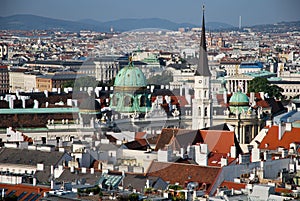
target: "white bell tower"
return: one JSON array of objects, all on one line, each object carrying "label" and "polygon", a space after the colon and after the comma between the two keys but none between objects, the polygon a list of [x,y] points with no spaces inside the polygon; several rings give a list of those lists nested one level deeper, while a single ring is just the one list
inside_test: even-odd
[{"label": "white bell tower", "polygon": [[199,56],[199,60],[197,68],[195,73],[194,92],[194,98],[192,101],[192,108],[193,106],[192,115],[192,129],[200,129],[208,127],[211,127],[212,123],[212,102],[211,97],[212,99],[211,92],[211,75],[208,64],[207,52],[205,32],[204,8],[203,5],[203,7],[202,29]]}]

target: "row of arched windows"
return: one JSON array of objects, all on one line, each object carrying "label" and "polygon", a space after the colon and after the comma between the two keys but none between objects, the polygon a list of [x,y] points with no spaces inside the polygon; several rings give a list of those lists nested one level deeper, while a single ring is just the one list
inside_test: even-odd
[{"label": "row of arched windows", "polygon": [[[128,95],[127,94],[124,98],[123,105],[125,107],[132,107],[133,105],[134,100],[133,97],[132,97]],[[145,95],[142,95],[139,99],[139,106],[141,107],[145,107],[147,104],[147,99]],[[112,102],[112,106],[116,106],[119,100],[116,95],[113,95],[111,100]]]},{"label": "row of arched windows", "polygon": [[[208,115],[208,109],[206,106],[204,109],[204,116],[207,117]],[[201,107],[199,107],[198,110],[198,115],[201,116],[202,116],[201,111]]]}]

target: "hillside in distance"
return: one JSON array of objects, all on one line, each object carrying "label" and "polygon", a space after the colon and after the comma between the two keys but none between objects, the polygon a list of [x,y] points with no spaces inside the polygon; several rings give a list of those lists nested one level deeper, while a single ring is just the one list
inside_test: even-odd
[{"label": "hillside in distance", "polygon": [[[104,22],[102,22],[90,19],[85,19],[77,21],[73,21],[57,19],[26,14],[20,15],[14,15],[6,17],[0,17],[0,30],[49,30],[56,29],[66,31],[72,31],[89,30],[93,31],[106,32],[110,31],[111,26],[115,31],[120,32],[129,31],[138,29],[153,28],[172,30],[177,30],[182,27],[187,28],[199,27],[201,25],[197,25],[188,23],[177,23],[167,20],[158,18],[136,19],[122,19]],[[221,29],[228,29],[233,28],[233,26],[225,23],[213,22],[209,22],[205,24],[210,30]]]}]

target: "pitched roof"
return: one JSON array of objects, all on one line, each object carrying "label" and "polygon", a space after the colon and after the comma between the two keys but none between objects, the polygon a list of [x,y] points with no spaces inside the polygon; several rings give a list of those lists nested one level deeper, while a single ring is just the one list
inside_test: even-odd
[{"label": "pitched roof", "polygon": [[146,132],[136,132],[135,135],[135,139],[144,139],[145,138]]},{"label": "pitched roof", "polygon": [[231,146],[236,145],[235,142],[235,135],[233,131],[212,130],[211,130],[200,130],[200,133],[204,141],[202,142],[209,145],[208,146],[208,147],[211,152],[218,153],[230,153],[230,150]]},{"label": "pitched roof", "polygon": [[74,173],[69,170],[71,169],[64,169],[61,175],[56,179],[57,181],[66,182],[66,181],[71,182],[75,182],[73,183],[80,182],[81,184],[85,183],[86,184],[95,185],[97,181],[98,181],[102,174],[102,172],[100,171],[95,171],[94,174],[91,174],[89,169],[88,168],[87,173],[81,173],[83,172],[79,169],[75,169]]},{"label": "pitched roof", "polygon": [[147,171],[147,176],[156,176],[161,178],[166,181],[169,181],[170,184],[174,184],[178,182],[179,184],[180,185],[185,186],[187,182],[191,182],[192,181],[197,182],[201,184],[205,183],[207,187],[207,191],[209,192],[209,187],[213,185],[218,176],[221,171],[221,168],[215,167],[209,167],[190,164],[177,163],[173,163],[161,162],[153,161]]},{"label": "pitched roof", "polygon": [[130,186],[137,190],[138,191],[143,192],[144,189],[148,178],[149,182],[150,187],[164,189],[167,187],[167,183],[165,182],[160,182],[159,179],[161,178],[152,176],[146,176],[143,174],[126,174],[124,179],[123,180],[123,184],[125,189],[129,187]]},{"label": "pitched roof", "polygon": [[157,142],[155,150],[163,149],[166,145],[170,145],[172,147],[176,150],[178,150],[181,148],[185,148],[189,145],[191,145],[195,144],[199,142],[202,142],[201,135],[199,135],[199,131],[197,130],[176,129],[172,128],[164,128],[161,133],[157,141]]},{"label": "pitched roof", "polygon": [[220,187],[226,187],[227,189],[231,189],[238,190],[245,189],[246,187],[246,183],[237,183],[229,181],[223,181],[221,185],[220,183]]},{"label": "pitched roof", "polygon": [[233,163],[232,162],[236,159],[234,158],[228,157],[227,154],[223,153],[210,153],[209,155],[208,162],[208,166],[221,167],[221,159],[223,158],[227,158],[227,164]]},{"label": "pitched roof", "polygon": [[131,141],[124,144],[128,149],[137,150],[148,150],[146,149],[151,146],[148,145],[148,143],[146,139],[136,139],[138,140]]},{"label": "pitched roof", "polygon": [[[268,131],[267,133],[261,142],[259,146],[260,149],[264,149],[275,150],[279,147],[282,147],[286,149],[289,149],[291,143],[299,143],[300,141],[300,128],[293,127],[291,130],[292,131],[285,131],[282,136],[280,140],[278,138],[278,134],[279,128],[277,125],[273,125]],[[266,146],[267,144],[267,148]]]},{"label": "pitched roof", "polygon": [[[15,184],[13,185],[0,183],[0,188],[3,189],[7,189],[5,193],[7,195],[11,193],[14,195],[18,196],[18,200],[22,201],[30,197],[31,198],[27,200],[29,200],[34,198],[38,198],[36,199],[43,197],[44,192],[49,192],[51,189],[49,187],[43,186],[36,186],[19,184]],[[15,191],[14,193],[12,192]],[[26,191],[26,195],[25,193]]]},{"label": "pitched roof", "polygon": [[52,152],[46,152],[35,150],[22,149],[6,148],[2,148],[0,151],[0,163],[18,164],[35,166],[39,163],[43,163],[46,166],[56,165],[62,158],[65,154],[66,153],[56,151]]}]

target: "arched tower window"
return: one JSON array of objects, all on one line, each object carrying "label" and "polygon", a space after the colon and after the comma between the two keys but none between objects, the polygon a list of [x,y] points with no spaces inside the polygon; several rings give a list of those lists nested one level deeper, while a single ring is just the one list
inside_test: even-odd
[{"label": "arched tower window", "polygon": [[117,99],[116,95],[113,95],[112,98],[112,105],[115,106],[117,105]]},{"label": "arched tower window", "polygon": [[133,98],[131,98],[131,97],[127,95],[127,96],[124,97],[124,106],[127,107],[131,107],[133,104]]},{"label": "arched tower window", "polygon": [[198,107],[198,115],[201,116],[201,107]]},{"label": "arched tower window", "polygon": [[140,106],[142,107],[146,106],[146,99],[145,95],[142,95],[140,98]]},{"label": "arched tower window", "polygon": [[207,107],[205,107],[204,114],[205,118],[208,114],[208,110]]}]

